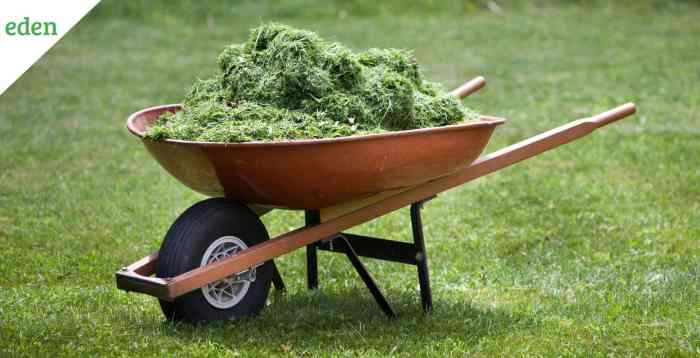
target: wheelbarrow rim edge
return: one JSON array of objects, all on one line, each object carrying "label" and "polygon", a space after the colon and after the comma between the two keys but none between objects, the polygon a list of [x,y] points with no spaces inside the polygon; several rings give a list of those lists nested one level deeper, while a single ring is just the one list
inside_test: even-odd
[{"label": "wheelbarrow rim edge", "polygon": [[361,141],[382,139],[388,137],[396,137],[412,135],[428,132],[434,133],[486,127],[495,127],[506,122],[506,119],[499,117],[487,115],[481,115],[478,121],[435,127],[413,129],[371,134],[330,138],[292,140],[272,141],[254,141],[238,143],[212,142],[196,141],[173,139],[152,140],[144,137],[144,131],[139,131],[134,124],[135,120],[145,113],[153,111],[178,110],[182,108],[182,104],[168,104],[143,109],[130,115],[127,120],[127,129],[134,135],[145,141],[204,146],[288,146],[318,144],[327,144],[345,142]]}]

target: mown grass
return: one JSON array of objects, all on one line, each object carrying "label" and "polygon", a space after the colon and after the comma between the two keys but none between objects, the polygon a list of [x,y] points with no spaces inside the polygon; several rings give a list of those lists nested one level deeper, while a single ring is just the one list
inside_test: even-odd
[{"label": "mown grass", "polygon": [[[375,12],[365,2],[311,8],[309,3],[219,5],[192,12],[193,3],[159,11],[151,2],[136,6],[107,0],[0,98],[0,355],[117,355],[247,356],[284,354],[353,356],[510,355],[696,355],[700,353],[700,128],[700,22],[700,8],[692,2],[629,2],[618,5],[559,2],[534,5],[501,3],[502,15],[468,3],[437,3],[403,11],[392,2]],[[426,206],[425,217],[435,308],[432,315],[421,314],[414,268],[364,260],[401,316],[396,321],[385,320],[343,256],[321,255],[321,291],[306,292],[302,250],[277,260],[290,291],[271,297],[271,304],[257,319],[199,327],[166,324],[154,299],[116,290],[113,271],[157,248],[170,223],[187,207],[201,198],[165,174],[124,127],[125,116],[139,108],[178,101],[195,78],[211,74],[215,56],[225,45],[243,41],[248,29],[268,19],[314,30],[358,49],[370,47],[412,47],[430,78],[452,87],[477,74],[489,78],[489,87],[466,102],[484,112],[511,119],[495,133],[490,151],[562,123],[628,101],[638,102],[639,114],[582,140],[439,196]],[[410,234],[407,212],[402,210],[354,231],[406,241]],[[302,224],[299,213],[275,212],[264,218],[273,236]]]}]

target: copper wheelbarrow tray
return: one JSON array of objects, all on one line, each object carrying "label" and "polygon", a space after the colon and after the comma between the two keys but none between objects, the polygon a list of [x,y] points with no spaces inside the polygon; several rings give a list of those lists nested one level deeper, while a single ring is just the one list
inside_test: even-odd
[{"label": "copper wheelbarrow tray", "polygon": [[319,209],[370,196],[382,192],[410,187],[452,173],[474,161],[486,146],[496,126],[505,123],[504,119],[485,116],[479,121],[448,126],[328,139],[298,140],[271,142],[216,143],[176,140],[155,141],[144,138],[144,133],[162,113],[179,111],[182,107],[176,104],[149,108],[132,114],[127,122],[128,129],[140,138],[150,153],[168,173],[193,190],[210,197],[226,197],[240,202],[292,209]]},{"label": "copper wheelbarrow tray", "polygon": [[[495,127],[503,123],[503,119],[485,116],[481,122],[445,127],[359,137],[274,143],[217,144],[180,141],[143,141],[148,149],[164,168],[189,187],[208,195],[224,195],[246,204],[258,204],[301,209],[315,217],[314,222],[243,250],[219,261],[202,266],[173,277],[152,277],[158,258],[158,251],[116,272],[117,285],[120,289],[144,293],[169,301],[207,285],[295,250],[342,234],[346,230],[409,205],[413,210],[415,205],[438,194],[585,136],[599,128],[636,113],[635,104],[628,103],[594,116],[573,121],[477,159],[487,143]],[[150,108],[134,114],[129,119],[129,129],[139,136],[160,113],[179,109],[177,105]],[[454,90],[451,94],[461,98],[481,88],[485,81],[479,77]],[[366,238],[347,235],[354,242],[367,242]]]}]

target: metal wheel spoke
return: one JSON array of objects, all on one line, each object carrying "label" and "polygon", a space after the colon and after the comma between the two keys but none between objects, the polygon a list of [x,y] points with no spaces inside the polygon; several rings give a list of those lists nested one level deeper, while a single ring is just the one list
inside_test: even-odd
[{"label": "metal wheel spoke", "polygon": [[233,291],[233,286],[228,286],[226,291],[225,289],[224,293],[225,293],[230,297],[233,299],[236,297]]}]

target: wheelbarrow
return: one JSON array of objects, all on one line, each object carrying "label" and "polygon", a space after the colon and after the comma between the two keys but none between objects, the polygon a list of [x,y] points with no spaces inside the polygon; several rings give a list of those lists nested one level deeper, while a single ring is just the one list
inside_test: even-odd
[{"label": "wheelbarrow", "polygon": [[[141,139],[147,149],[166,171],[188,187],[211,198],[198,202],[185,211],[170,227],[159,250],[116,272],[117,287],[123,290],[144,293],[158,298],[164,315],[171,320],[197,322],[237,318],[256,314],[265,306],[270,287],[282,290],[286,288],[273,258],[306,246],[308,289],[318,288],[317,252],[321,250],[345,254],[384,313],[391,318],[395,312],[359,258],[366,257],[416,266],[423,310],[432,311],[432,303],[428,266],[421,216],[422,204],[440,193],[582,137],[601,127],[635,113],[635,104],[629,103],[597,115],[574,121],[479,158],[496,127],[504,123],[505,119],[483,115],[480,121],[438,127],[341,138],[271,142],[213,143],[173,140],[152,141],[142,135],[162,113],[180,111],[181,105],[168,105],[150,108],[131,114],[126,128]],[[413,243],[395,241],[346,233],[344,231],[399,209],[410,205]],[[304,210],[305,226],[270,239],[259,217],[274,209]],[[478,76],[450,93],[461,99],[482,88],[486,81]]]}]

